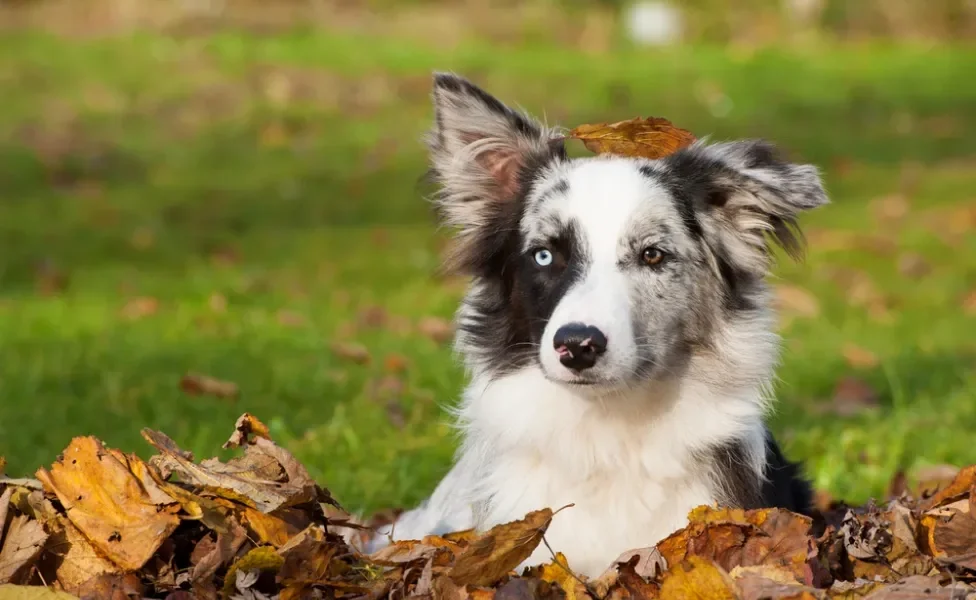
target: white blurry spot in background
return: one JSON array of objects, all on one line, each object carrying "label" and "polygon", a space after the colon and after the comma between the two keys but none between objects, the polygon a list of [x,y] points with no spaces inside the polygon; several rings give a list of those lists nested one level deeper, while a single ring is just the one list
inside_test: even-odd
[{"label": "white blurry spot in background", "polygon": [[668,2],[649,0],[632,3],[625,16],[625,21],[632,39],[638,44],[659,46],[671,44],[680,41],[684,28],[683,15],[680,9]]}]

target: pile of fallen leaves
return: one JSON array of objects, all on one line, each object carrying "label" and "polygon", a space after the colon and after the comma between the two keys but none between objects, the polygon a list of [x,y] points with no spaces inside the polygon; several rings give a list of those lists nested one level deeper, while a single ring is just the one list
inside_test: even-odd
[{"label": "pile of fallen leaves", "polygon": [[234,598],[254,600],[266,598],[443,598],[453,600],[512,600],[520,598],[669,599],[966,598],[976,594],[976,466],[962,470],[935,491],[914,497],[905,492],[883,506],[827,507],[817,520],[782,510],[749,510],[698,507],[689,514],[689,525],[654,546],[625,553],[595,580],[576,575],[562,554],[553,554],[550,563],[518,571],[517,567],[544,541],[547,526],[560,515],[547,507],[482,533],[468,531],[395,543],[370,556],[359,553],[345,541],[364,532],[289,452],[272,442],[263,423],[245,413],[225,447],[243,450],[226,462],[213,458],[198,463],[163,433],[145,429],[142,436],[159,452],[148,461],[108,448],[92,437],[76,437],[50,469],[39,469],[36,479],[13,479],[0,475],[0,599],[17,598]]}]

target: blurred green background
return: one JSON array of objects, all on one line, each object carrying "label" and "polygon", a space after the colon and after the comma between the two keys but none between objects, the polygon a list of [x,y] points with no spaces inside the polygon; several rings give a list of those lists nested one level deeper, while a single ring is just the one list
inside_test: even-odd
[{"label": "blurred green background", "polygon": [[[446,233],[436,230],[420,186],[426,160],[419,140],[430,121],[430,71],[462,72],[503,99],[565,126],[655,114],[712,139],[765,137],[823,168],[834,203],[804,220],[810,246],[805,264],[782,263],[775,272],[785,342],[774,427],[791,456],[803,460],[819,488],[854,502],[883,494],[895,471],[976,462],[976,81],[976,4],[963,0],[768,0],[653,3],[564,1],[468,2],[236,1],[8,0],[0,3],[0,450],[17,476],[51,462],[73,435],[95,434],[114,446],[146,453],[140,427],[160,428],[202,458],[216,453],[240,412],[253,411],[350,508],[368,510],[422,500],[447,468],[455,444],[442,407],[454,403],[464,379],[444,337],[465,282],[439,276],[437,268]],[[238,385],[237,398],[190,394],[180,382],[190,372]]]}]

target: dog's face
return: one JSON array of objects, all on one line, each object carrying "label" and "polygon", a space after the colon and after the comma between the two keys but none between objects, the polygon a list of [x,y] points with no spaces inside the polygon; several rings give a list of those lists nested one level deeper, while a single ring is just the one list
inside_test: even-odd
[{"label": "dog's face", "polygon": [[748,320],[767,309],[762,279],[769,267],[768,236],[795,252],[800,247],[791,230],[798,212],[827,202],[815,167],[784,162],[767,143],[751,142],[693,146],[658,161],[619,157],[567,158],[558,137],[461,78],[439,74],[435,79],[436,126],[429,139],[434,174],[441,187],[437,201],[445,223],[458,228],[453,266],[475,277],[459,318],[459,346],[476,368],[495,372],[538,365],[550,380],[598,389],[625,387],[671,374],[696,349],[706,348],[733,320]]}]

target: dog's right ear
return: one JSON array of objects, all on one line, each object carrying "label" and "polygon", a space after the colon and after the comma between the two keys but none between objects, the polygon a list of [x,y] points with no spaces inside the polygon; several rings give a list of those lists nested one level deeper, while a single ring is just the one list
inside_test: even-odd
[{"label": "dog's right ear", "polygon": [[530,172],[538,165],[564,155],[563,144],[554,134],[529,117],[506,106],[497,99],[465,79],[451,74],[437,73],[434,78],[433,100],[435,111],[435,126],[427,138],[433,175],[440,188],[436,200],[444,224],[458,229],[461,238],[475,234],[479,228],[490,226],[493,218],[509,209],[520,198]]}]

